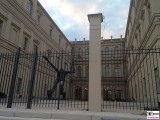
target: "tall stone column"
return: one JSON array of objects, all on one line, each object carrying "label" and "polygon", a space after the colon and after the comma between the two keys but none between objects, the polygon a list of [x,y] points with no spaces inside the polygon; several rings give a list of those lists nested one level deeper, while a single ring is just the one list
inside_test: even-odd
[{"label": "tall stone column", "polygon": [[90,14],[88,15],[88,19],[90,23],[90,33],[89,50],[89,111],[101,111],[101,22],[103,22],[103,17],[102,13],[97,13],[99,14]]}]

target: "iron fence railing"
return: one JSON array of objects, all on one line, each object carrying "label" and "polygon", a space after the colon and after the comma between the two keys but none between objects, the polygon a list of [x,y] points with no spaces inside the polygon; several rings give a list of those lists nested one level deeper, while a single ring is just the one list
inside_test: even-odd
[{"label": "iron fence railing", "polygon": [[[159,91],[160,85],[160,78],[159,74],[160,64],[159,62],[160,58],[160,50],[159,48],[156,48],[152,49],[135,49],[129,50],[127,49],[119,50],[118,55],[117,52],[111,51],[105,52],[104,50],[102,53],[103,56],[113,56],[109,59],[104,57],[103,58],[102,66],[104,67],[102,70],[103,74],[102,83],[102,110],[113,109],[120,109],[141,110],[156,110],[160,109],[160,95],[158,91]],[[113,57],[115,56],[120,56],[118,57]]]},{"label": "iron fence railing", "polygon": [[[61,51],[59,52],[40,52],[26,53],[17,48],[17,52],[13,53],[0,53],[0,104],[9,108],[13,106],[21,106],[26,108],[37,107],[51,107],[59,109],[64,108],[72,108],[88,110],[89,72],[89,53],[85,52],[81,52],[81,53]],[[160,108],[160,75],[159,71],[160,65],[159,61],[160,59],[160,48],[155,48],[153,49],[134,49],[130,50],[126,49],[120,50],[118,52],[112,51],[102,51],[102,78],[101,76],[102,84],[102,111],[105,111],[109,109],[113,109],[118,110],[118,109],[143,110],[155,110]]]},{"label": "iron fence railing", "polygon": [[[87,67],[88,65],[88,57],[84,57],[78,58],[72,53],[63,51],[51,53],[41,52],[25,53],[18,48],[16,53],[0,53],[0,64],[1,68],[0,73],[0,104],[5,105],[9,108],[13,106],[20,106],[29,108],[34,107],[54,107],[58,109],[63,108],[71,108],[88,109],[88,80],[86,75],[85,77],[86,81],[81,83],[76,81],[76,76],[79,77],[83,76],[84,70],[81,64],[83,60]],[[76,71],[80,68],[81,68],[79,72]],[[79,61],[77,60],[82,59]]]}]

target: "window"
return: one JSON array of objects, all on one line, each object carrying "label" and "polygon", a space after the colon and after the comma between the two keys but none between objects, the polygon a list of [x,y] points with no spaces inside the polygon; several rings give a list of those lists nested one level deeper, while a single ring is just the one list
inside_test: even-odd
[{"label": "window", "polygon": [[86,49],[85,49],[88,54],[89,52],[89,48],[87,46]]},{"label": "window", "polygon": [[116,90],[115,93],[115,100],[119,100],[118,101],[122,100],[122,91],[120,90]]},{"label": "window", "polygon": [[3,22],[4,21],[0,20],[0,35],[1,37],[3,26]]},{"label": "window", "polygon": [[66,51],[68,47],[68,46],[67,42],[65,45],[66,45]]},{"label": "window", "polygon": [[16,93],[19,94],[20,94],[22,86],[22,78],[19,78],[18,81],[17,85],[17,89]]},{"label": "window", "polygon": [[85,71],[85,76],[88,77],[89,73],[89,68],[90,67],[86,66]]},{"label": "window", "polygon": [[151,11],[150,4],[148,4],[147,6],[148,18],[149,23],[151,20]]},{"label": "window", "polygon": [[34,44],[34,46],[33,50],[36,51],[37,50],[38,52],[38,45]]},{"label": "window", "polygon": [[43,15],[43,13],[41,9],[39,7],[37,10],[37,24],[40,25],[41,23],[41,19]]},{"label": "window", "polygon": [[77,71],[77,77],[81,77],[81,73],[82,75],[81,70],[81,66],[78,66]]},{"label": "window", "polygon": [[82,57],[83,52],[81,48],[79,48],[78,51],[78,58],[81,59]]},{"label": "window", "polygon": [[38,25],[40,25],[40,21],[41,17],[42,16],[38,15]]},{"label": "window", "polygon": [[142,37],[145,31],[145,25],[146,27],[145,22],[145,11],[143,10],[141,14],[141,22],[142,20],[141,24],[142,28],[141,26],[141,31],[143,31],[142,33]]},{"label": "window", "polygon": [[19,34],[19,29],[14,26],[12,26],[10,39],[13,43],[17,42]]},{"label": "window", "polygon": [[24,42],[22,48],[22,49],[26,51],[27,50],[28,42],[28,38],[26,37],[24,38]]},{"label": "window", "polygon": [[157,68],[156,67],[154,71],[155,75],[155,79],[156,83],[157,93],[160,94],[160,81],[159,72]]},{"label": "window", "polygon": [[115,77],[121,77],[121,69],[120,65],[115,65]]},{"label": "window", "polygon": [[132,2],[134,8],[135,6],[135,0],[133,0],[133,4]]},{"label": "window", "polygon": [[30,14],[28,15],[32,15],[32,13],[33,5],[32,0],[28,0],[27,7],[27,12]]},{"label": "window", "polygon": [[[141,29],[140,31],[141,26],[139,25],[138,31],[139,39],[139,43],[141,41]],[[140,45],[141,44],[139,44],[139,45]]]},{"label": "window", "polygon": [[120,55],[120,49],[117,47],[114,48],[114,53],[115,57],[119,57]]},{"label": "window", "polygon": [[107,100],[112,100],[112,91],[111,90],[107,90]]},{"label": "window", "polygon": [[37,50],[38,51],[40,43],[38,40],[34,39],[33,42],[33,51]]},{"label": "window", "polygon": [[110,77],[110,67],[111,66],[107,65],[105,67],[105,72],[104,77]]},{"label": "window", "polygon": [[[50,37],[52,37],[52,29],[50,29]],[[59,42],[59,44],[60,44],[60,43]]]},{"label": "window", "polygon": [[49,59],[50,58],[52,54],[52,52],[49,48],[47,51],[47,55]]},{"label": "window", "polygon": [[109,48],[107,46],[105,49],[105,53],[104,54],[105,58],[109,58]]},{"label": "window", "polygon": [[82,98],[82,87],[80,86],[76,86],[75,89],[75,99],[77,100],[81,100]]},{"label": "window", "polygon": [[106,102],[108,100],[112,100],[112,91],[106,88],[105,87],[103,95],[103,98]]},{"label": "window", "polygon": [[60,35],[59,35],[59,46],[61,43],[62,36]]},{"label": "window", "polygon": [[85,49],[85,58],[88,59],[89,55],[89,48],[87,46]]},{"label": "window", "polygon": [[137,47],[139,47],[139,42],[137,38],[137,32],[135,35],[135,40],[137,44]]}]

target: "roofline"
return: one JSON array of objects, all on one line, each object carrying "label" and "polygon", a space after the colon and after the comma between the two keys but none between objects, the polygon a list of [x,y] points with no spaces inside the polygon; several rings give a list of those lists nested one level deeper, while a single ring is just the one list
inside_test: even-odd
[{"label": "roofline", "polygon": [[70,45],[70,41],[68,39],[61,30],[51,17],[49,14],[38,0],[38,3],[36,4],[40,5],[40,6],[45,13],[49,19],[56,27],[67,41]]},{"label": "roofline", "polygon": [[[130,3],[130,5],[128,15],[127,23],[125,33],[125,38],[126,38],[128,26],[129,24],[129,19],[131,15],[131,7],[133,3],[133,0],[131,0]],[[126,40],[125,39],[125,41],[126,41]]]}]

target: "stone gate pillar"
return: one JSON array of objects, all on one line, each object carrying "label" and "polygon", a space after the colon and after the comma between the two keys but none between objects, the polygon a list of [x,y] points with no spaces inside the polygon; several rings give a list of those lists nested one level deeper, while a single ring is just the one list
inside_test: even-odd
[{"label": "stone gate pillar", "polygon": [[88,15],[88,19],[90,23],[90,33],[89,50],[89,111],[101,111],[101,22],[103,22],[103,17],[102,13],[97,13],[99,14],[90,14]]}]

